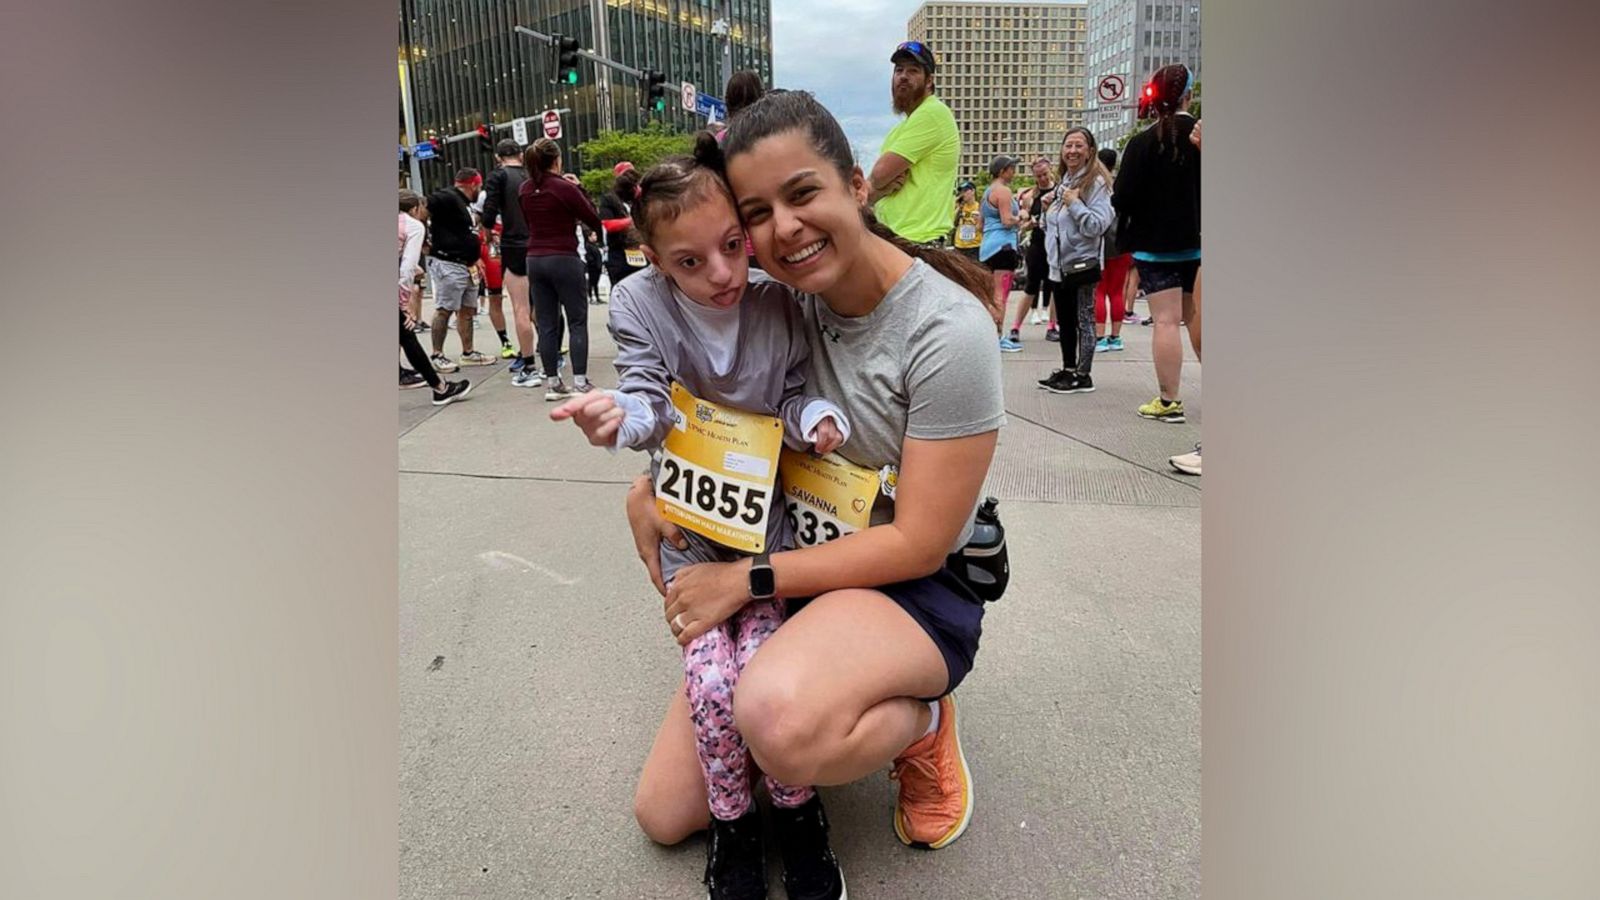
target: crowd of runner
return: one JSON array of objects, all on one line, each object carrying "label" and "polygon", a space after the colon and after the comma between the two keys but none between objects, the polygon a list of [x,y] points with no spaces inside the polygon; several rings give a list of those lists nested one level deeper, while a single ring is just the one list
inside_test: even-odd
[{"label": "crowd of runner", "polygon": [[[567,172],[554,141],[501,142],[489,177],[468,167],[428,197],[400,192],[401,388],[431,386],[436,405],[465,399],[472,385],[440,375],[510,359],[513,386],[536,387],[597,446],[648,452],[650,468],[629,493],[629,522],[684,658],[684,689],[675,693],[639,784],[635,813],[646,835],[666,844],[709,829],[706,883],[713,900],[766,897],[762,817],[753,786],[764,783],[790,898],[843,899],[844,875],[815,786],[844,784],[890,766],[900,787],[893,824],[903,843],[934,850],[956,841],[971,820],[973,799],[952,693],[976,660],[984,604],[1005,590],[1003,526],[979,495],[1004,419],[999,355],[1023,350],[1023,328],[1042,325],[1063,361],[1038,387],[1058,396],[1092,393],[1095,355],[1120,351],[1137,296],[1149,306],[1157,396],[1131,412],[1152,422],[1183,423],[1181,328],[1200,357],[1199,122],[1189,115],[1190,71],[1178,64],[1153,73],[1150,123],[1118,155],[1082,126],[1066,129],[1059,147],[1027,151],[1031,183],[1016,191],[1020,159],[996,156],[979,184],[959,178],[960,128],[934,89],[938,63],[931,46],[910,40],[893,50],[892,100],[902,116],[869,173],[857,168],[840,125],[809,93],[766,89],[748,72],[728,84],[729,122],[697,136],[694,152],[641,170],[622,160],[597,201]],[[609,301],[607,325],[618,346],[616,390],[599,389],[589,377],[589,310]],[[1199,445],[1170,461],[1178,471],[1200,475]],[[474,344],[483,308],[499,350]],[[453,360],[443,352],[453,316],[461,353]],[[998,569],[967,564],[1000,549]],[[433,303],[431,318],[421,312],[424,277]]]}]

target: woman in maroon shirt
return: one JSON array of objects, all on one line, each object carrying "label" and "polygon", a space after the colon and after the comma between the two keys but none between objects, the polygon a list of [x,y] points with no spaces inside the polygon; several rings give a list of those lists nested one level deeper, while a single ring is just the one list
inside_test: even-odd
[{"label": "woman in maroon shirt", "polygon": [[[561,178],[561,153],[556,142],[542,137],[524,151],[524,165],[530,176],[520,187],[518,199],[528,229],[527,266],[531,303],[538,333],[537,348],[542,368],[546,400],[555,401],[595,389],[587,377],[588,346],[585,266],[578,254],[577,226],[580,222],[597,231],[603,226],[593,205],[581,188]],[[570,390],[561,380],[558,370],[561,343],[560,324],[563,313],[567,319],[574,385]],[[540,383],[540,375],[526,367],[512,378],[515,386],[535,387]]]}]

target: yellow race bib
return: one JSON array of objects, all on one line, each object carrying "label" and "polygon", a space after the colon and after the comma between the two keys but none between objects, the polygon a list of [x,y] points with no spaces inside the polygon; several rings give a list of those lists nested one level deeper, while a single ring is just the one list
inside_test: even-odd
[{"label": "yellow race bib", "polygon": [[797,546],[804,547],[817,545],[866,528],[870,521],[873,504],[881,488],[879,473],[855,465],[834,453],[821,457],[784,448],[781,456],[780,467],[787,511],[795,530]]},{"label": "yellow race bib", "polygon": [[763,552],[784,430],[779,418],[746,412],[698,399],[676,382],[670,387],[675,421],[664,443],[656,485],[657,506],[667,520],[728,547],[750,553]]}]

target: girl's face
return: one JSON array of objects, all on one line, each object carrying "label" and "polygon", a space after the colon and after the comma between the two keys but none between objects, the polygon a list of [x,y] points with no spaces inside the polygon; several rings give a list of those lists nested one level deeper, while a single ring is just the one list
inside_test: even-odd
[{"label": "girl's face", "polygon": [[803,130],[793,130],[763,138],[747,151],[727,160],[727,175],[755,248],[757,259],[767,273],[802,292],[820,294],[836,284],[854,264],[867,230],[860,213],[868,197],[868,185],[860,169],[855,167],[849,180],[842,179],[832,163],[816,152]]},{"label": "girl's face", "polygon": [[425,202],[419,204],[407,213],[421,222],[427,223],[428,219],[428,212]]},{"label": "girl's face", "polygon": [[682,292],[694,301],[708,307],[726,309],[737,305],[743,297],[748,278],[748,263],[740,224],[732,206],[721,192],[714,192],[673,219],[654,228],[653,242],[641,246],[649,261],[669,277]]},{"label": "girl's face", "polygon": [[1086,139],[1081,133],[1073,133],[1066,136],[1061,149],[1061,159],[1069,171],[1076,171],[1082,168],[1087,162],[1092,152]]}]

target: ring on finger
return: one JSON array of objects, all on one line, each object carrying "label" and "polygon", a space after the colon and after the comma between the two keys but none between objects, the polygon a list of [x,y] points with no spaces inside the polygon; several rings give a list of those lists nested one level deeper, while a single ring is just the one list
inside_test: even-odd
[{"label": "ring on finger", "polygon": [[675,633],[682,632],[686,627],[683,621],[683,614],[679,612],[673,619],[671,624]]}]

